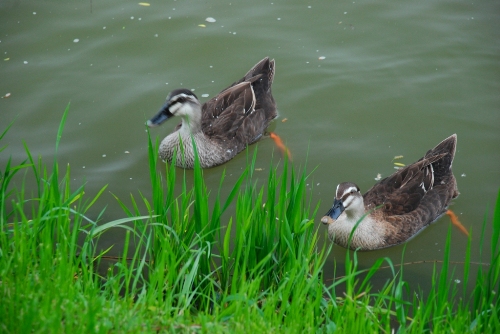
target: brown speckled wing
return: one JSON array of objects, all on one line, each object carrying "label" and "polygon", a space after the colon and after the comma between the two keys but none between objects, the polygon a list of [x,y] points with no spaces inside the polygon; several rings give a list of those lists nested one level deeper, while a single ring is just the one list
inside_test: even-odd
[{"label": "brown speckled wing", "polygon": [[429,159],[418,162],[398,171],[392,175],[382,180],[371,188],[364,196],[365,202],[378,206],[384,204],[382,209],[386,216],[399,215],[403,215],[416,209],[427,192],[432,186],[432,166],[431,164],[434,159]]},{"label": "brown speckled wing", "polygon": [[375,218],[386,223],[380,226],[384,231],[384,245],[390,246],[402,243],[442,215],[452,199],[458,196],[456,182],[451,169],[456,147],[456,135],[452,135],[432,149],[427,152],[425,156],[416,162],[398,171],[389,177],[382,180],[370,189],[364,196],[365,204],[370,210],[382,204],[381,209],[373,212]]},{"label": "brown speckled wing", "polygon": [[397,172],[375,184],[364,196],[365,204],[371,208],[383,205],[381,209],[385,217],[405,215],[414,211],[425,203],[425,205],[434,207],[429,214],[433,214],[439,215],[448,204],[452,197],[456,197],[458,194],[454,177],[451,171],[451,166],[454,156],[456,144],[456,136],[453,135],[442,142],[433,149],[429,150],[424,157],[415,163],[397,171]]},{"label": "brown speckled wing", "polygon": [[202,108],[202,128],[205,134],[213,140],[225,142],[232,141],[230,146],[239,150],[259,139],[271,120],[277,117],[276,105],[271,92],[271,85],[274,78],[274,61],[266,57],[249,70],[244,77],[219,93],[216,97],[204,104]]},{"label": "brown speckled wing", "polygon": [[209,101],[203,106],[202,113],[202,128],[207,136],[213,139],[227,140],[235,137],[236,133],[244,120],[254,109],[255,105],[255,98],[252,87],[250,82],[244,82],[229,88],[221,93],[215,98]]},{"label": "brown speckled wing", "polygon": [[272,83],[273,83],[275,71],[275,60],[270,60],[267,56],[255,65],[246,73],[244,77],[239,80],[235,82],[225,89],[223,91],[239,83],[246,81],[254,81],[254,78],[258,76],[262,76],[261,85],[261,90],[270,93]]},{"label": "brown speckled wing", "polygon": [[451,171],[452,165],[456,150],[457,139],[457,135],[452,135],[440,143],[434,148],[428,151],[424,157],[420,160],[427,159],[432,156],[443,154],[443,158],[433,163],[434,177],[435,177],[434,184],[441,184],[447,181],[450,175],[453,176]]}]

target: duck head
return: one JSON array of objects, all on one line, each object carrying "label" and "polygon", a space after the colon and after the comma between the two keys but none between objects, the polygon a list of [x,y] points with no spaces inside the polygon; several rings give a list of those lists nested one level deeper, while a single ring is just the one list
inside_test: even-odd
[{"label": "duck head", "polygon": [[187,89],[176,89],[167,96],[166,101],[158,113],[147,122],[148,127],[156,127],[168,119],[174,116],[180,116],[191,121],[199,121],[201,118],[201,105],[196,95],[191,91]]},{"label": "duck head", "polygon": [[349,182],[345,182],[338,185],[336,190],[336,194],[333,205],[329,211],[325,215],[320,221],[324,224],[329,224],[334,222],[345,212],[348,218],[360,216],[364,214],[364,201],[359,188],[356,184]]}]

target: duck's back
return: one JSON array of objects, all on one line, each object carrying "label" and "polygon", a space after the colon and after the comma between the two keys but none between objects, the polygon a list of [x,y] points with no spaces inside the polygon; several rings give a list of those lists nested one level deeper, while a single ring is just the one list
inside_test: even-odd
[{"label": "duck's back", "polygon": [[272,95],[271,87],[274,78],[275,68],[274,60],[270,60],[266,57],[249,70],[243,78],[223,90],[214,98],[203,105],[202,112],[202,129],[205,135],[213,141],[234,151],[234,155],[259,139],[272,120],[277,117],[276,103]]},{"label": "duck's back", "polygon": [[459,195],[454,175],[451,169],[456,147],[456,135],[452,135],[427,152],[423,158],[382,180],[370,189],[364,196],[365,204],[369,210],[382,206],[375,214],[393,226],[392,240],[386,240],[391,244],[395,244],[397,240],[407,238],[431,223],[444,214],[451,200]]}]

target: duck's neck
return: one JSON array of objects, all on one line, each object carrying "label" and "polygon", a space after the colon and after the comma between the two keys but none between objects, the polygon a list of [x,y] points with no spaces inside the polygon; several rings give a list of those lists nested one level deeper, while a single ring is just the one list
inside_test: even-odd
[{"label": "duck's neck", "polygon": [[201,132],[201,113],[194,113],[194,114],[187,116],[183,116],[182,119],[182,125],[179,131],[183,136],[190,136],[191,134],[195,134],[199,132]]},{"label": "duck's neck", "polygon": [[[383,235],[383,231],[374,219],[369,214],[360,221],[360,220],[366,212],[364,205],[358,205],[350,207],[349,210],[344,211],[345,215],[341,215],[337,221],[329,225],[329,236],[338,244],[347,248],[348,246],[353,250],[359,248],[362,250],[369,250],[383,247],[384,242]],[[349,239],[352,231],[359,220],[360,222],[355,231],[349,245]]]},{"label": "duck's neck", "polygon": [[352,204],[349,208],[345,210],[345,213],[347,217],[348,218],[346,219],[352,223],[356,223],[366,212],[363,199],[361,196],[360,198],[358,198],[356,202]]}]

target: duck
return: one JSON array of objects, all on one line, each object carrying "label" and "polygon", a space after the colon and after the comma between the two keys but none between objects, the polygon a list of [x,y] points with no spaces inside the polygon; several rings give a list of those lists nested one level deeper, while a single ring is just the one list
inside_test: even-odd
[{"label": "duck", "polygon": [[169,163],[173,162],[179,167],[193,169],[195,162],[195,146],[197,150],[200,165],[203,169],[220,165],[230,160],[247,147],[262,138],[271,121],[278,117],[277,107],[271,89],[275,73],[275,61],[266,57],[253,66],[242,78],[224,89],[213,98],[202,105],[195,94],[190,89],[176,89],[169,93],[164,104],[156,115],[147,121],[149,128],[158,126],[168,119],[177,116],[181,117],[181,123],[177,125],[173,132],[164,138],[159,147],[159,155],[162,160]]},{"label": "duck", "polygon": [[368,251],[390,247],[404,243],[416,235],[447,212],[447,208],[451,201],[459,195],[457,183],[452,171],[452,165],[455,154],[457,142],[457,135],[453,134],[428,151],[421,159],[399,170],[378,182],[362,196],[358,185],[352,182],[344,182],[337,185],[333,205],[321,220],[323,224],[327,225],[329,238],[336,244],[352,250]]}]

